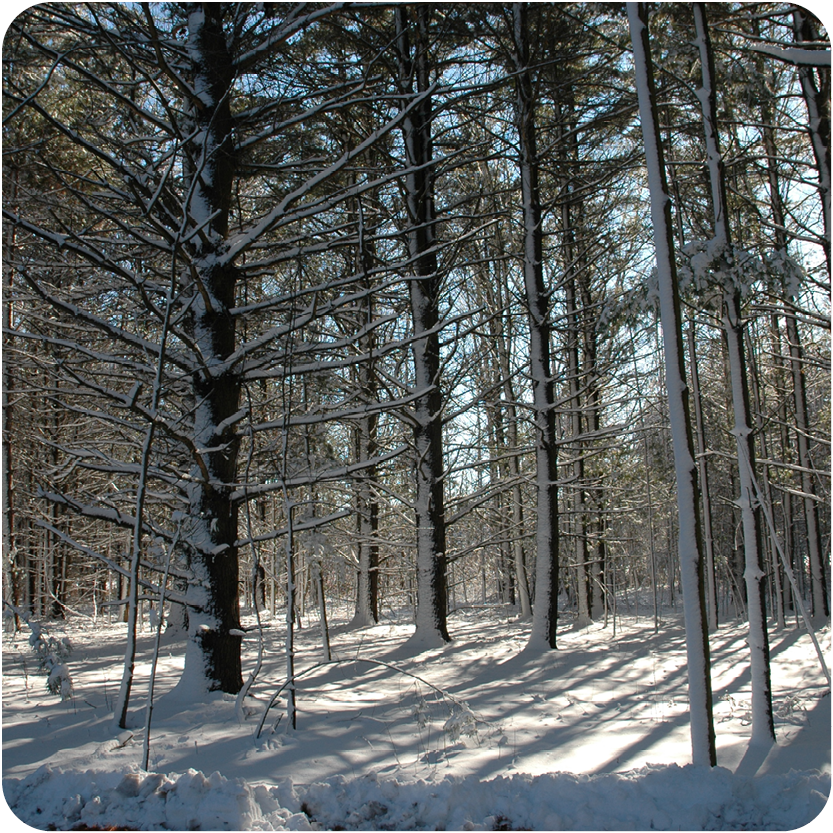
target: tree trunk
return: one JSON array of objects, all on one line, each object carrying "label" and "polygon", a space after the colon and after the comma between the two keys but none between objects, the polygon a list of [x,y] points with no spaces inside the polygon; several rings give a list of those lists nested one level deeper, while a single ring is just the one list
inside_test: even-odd
[{"label": "tree trunk", "polygon": [[513,40],[515,71],[515,115],[518,138],[523,230],[523,273],[529,332],[529,356],[535,429],[536,489],[536,578],[532,628],[528,645],[535,650],[554,649],[556,644],[559,558],[557,491],[557,441],[554,405],[554,388],[550,364],[550,339],[549,298],[544,284],[541,212],[539,191],[534,94],[530,72],[526,3],[517,3],[513,5]]},{"label": "tree trunk", "polygon": [[[13,399],[14,377],[8,351],[6,351],[6,360],[2,362],[2,560],[4,597],[11,601],[14,608],[14,629],[18,630],[22,590],[21,583],[20,554],[17,549],[16,524],[16,480],[12,436],[16,428],[12,403]],[[5,262],[2,271],[2,316],[4,332],[2,340],[5,349],[10,340],[7,334],[12,328],[12,269],[6,267]],[[16,229],[12,223],[4,223],[3,232],[4,256],[9,256],[15,245]],[[14,171],[7,171],[5,175],[6,185],[11,193],[9,200],[15,206],[17,195],[17,178]]]},{"label": "tree trunk", "polygon": [[188,6],[188,50],[194,70],[194,85],[199,103],[192,112],[194,132],[187,146],[193,192],[189,219],[193,226],[204,226],[201,235],[195,235],[191,258],[193,300],[188,328],[203,357],[203,367],[193,375],[195,461],[191,474],[189,521],[186,541],[193,578],[189,587],[189,641],[183,678],[208,690],[237,693],[242,686],[241,645],[239,613],[238,510],[230,495],[236,479],[239,442],[227,420],[238,411],[242,384],[234,372],[223,368],[223,363],[235,349],[235,321],[229,310],[235,305],[236,268],[219,258],[228,235],[228,220],[234,170],[229,92],[233,78],[232,61],[226,47],[222,4],[205,4]]},{"label": "tree trunk", "polygon": [[[584,408],[584,424],[591,437],[598,437],[601,426],[602,404],[600,382],[597,364],[597,319],[591,312],[593,301],[586,258],[582,252],[582,267],[579,271],[578,285],[582,306],[585,311],[582,329],[583,335],[586,390]],[[597,619],[603,615],[606,604],[606,590],[605,577],[607,554],[605,535],[606,522],[604,508],[605,503],[604,488],[601,484],[587,490],[590,513],[588,520],[588,551],[593,550],[590,556],[590,614],[593,619]],[[593,439],[584,445],[589,447]]]},{"label": "tree trunk", "polygon": [[744,547],[744,577],[746,587],[752,683],[752,740],[756,742],[774,742],[770,673],[760,515],[754,493],[755,455],[744,343],[740,293],[731,276],[733,257],[723,163],[716,120],[716,98],[713,57],[704,6],[697,2],[693,8],[698,47],[701,59],[702,87],[698,92],[702,107],[717,249],[721,253],[719,264],[722,272],[724,329],[729,361],[734,419],[733,433],[736,439],[740,490],[738,505],[741,511]]},{"label": "tree trunk", "polygon": [[692,394],[694,402],[697,443],[697,454],[703,514],[707,612],[709,631],[716,631],[718,627],[718,618],[714,555],[714,537],[712,527],[711,496],[709,485],[705,435],[695,343],[695,325],[692,320],[688,332],[688,344],[692,383]]},{"label": "tree trunk", "polygon": [[[751,391],[756,432],[759,438],[761,453],[764,460],[769,459],[770,455],[764,421],[764,405],[762,397],[759,370],[754,351],[752,338],[748,330],[745,334],[750,373]],[[766,549],[770,557],[765,562],[771,571],[772,581],[770,585],[771,609],[775,612],[777,629],[783,629],[785,625],[779,559],[777,550],[769,545]],[[765,510],[772,517],[773,498],[768,465],[763,467],[760,484]],[[762,531],[763,538],[762,545],[771,541]]]},{"label": "tree trunk", "polygon": [[[776,252],[785,254],[787,250],[786,217],[781,192],[781,185],[779,177],[772,102],[767,95],[762,95],[760,104],[762,132],[767,159],[767,175],[769,190],[769,201],[774,231]],[[776,387],[778,391],[780,432],[782,451],[785,456],[788,450],[787,431],[787,415],[786,398],[780,395],[784,363],[781,354],[780,329],[777,315],[772,314],[770,318],[770,336],[776,361]],[[790,493],[782,492],[783,531],[785,551],[788,558],[792,560],[792,502]],[[784,608],[789,601],[792,590],[789,582],[781,583],[782,567],[776,556],[773,574],[781,589],[777,603],[779,627],[783,627]],[[764,59],[759,55],[756,67],[758,74],[766,81]],[[758,20],[753,20],[753,35],[759,35]]]},{"label": "tree trunk", "polygon": [[[582,405],[580,391],[580,329],[575,270],[576,255],[574,247],[572,221],[569,202],[566,194],[561,208],[562,222],[562,245],[567,273],[565,277],[567,328],[567,372],[570,403],[570,426],[572,452],[575,456],[572,466],[572,501],[574,553],[577,597],[577,625],[582,628],[591,622],[590,602],[591,590],[589,580],[587,548],[587,521],[585,513],[584,466],[584,447],[582,435]],[[562,188],[567,192],[569,184],[563,183]]]},{"label": "tree trunk", "polygon": [[442,420],[442,395],[440,387],[439,310],[440,277],[435,247],[434,174],[431,166],[433,154],[431,132],[432,104],[429,88],[428,23],[430,11],[425,5],[415,8],[414,45],[412,49],[407,9],[400,5],[395,10],[399,64],[399,87],[406,98],[416,95],[421,98],[402,120],[407,169],[405,183],[408,220],[407,238],[412,274],[408,282],[414,337],[413,347],[414,387],[417,395],[412,412],[416,488],[415,505],[417,548],[417,597],[415,645],[432,646],[450,641],[447,629],[447,577]]},{"label": "tree trunk", "polygon": [[[801,481],[806,529],[811,582],[812,615],[820,622],[828,620],[830,615],[824,566],[812,460],[809,442],[809,423],[804,372],[803,351],[796,316],[790,309],[785,316],[786,328],[793,381],[793,398],[795,409],[795,425]],[[788,296],[788,303],[792,306],[793,298]]]},{"label": "tree trunk", "polygon": [[692,755],[694,765],[716,765],[716,756],[710,673],[710,662],[703,582],[702,538],[699,514],[697,475],[684,363],[678,278],[676,272],[671,216],[662,145],[660,141],[654,76],[649,41],[646,6],[642,3],[628,4],[628,14],[634,57],[640,116],[645,148],[656,254],[667,390],[676,478],[679,521],[678,545],[685,617]]},{"label": "tree trunk", "polygon": [[[357,512],[358,556],[356,610],[351,624],[356,627],[375,625],[378,621],[378,587],[379,547],[377,538],[379,510],[379,504],[374,488],[376,465],[367,465],[357,473],[355,484],[355,496]],[[356,456],[359,462],[366,462],[376,455],[378,446],[377,439],[378,414],[368,414],[359,420],[355,430]],[[364,402],[376,402],[377,388],[371,357],[358,368],[360,396]],[[360,339],[360,350],[372,357],[375,341],[372,329],[368,329],[367,335]],[[368,293],[366,301],[367,325],[372,321],[373,313],[372,296]]]},{"label": "tree trunk", "polygon": [[[506,436],[505,475],[512,484],[511,491],[511,546],[515,588],[517,592],[519,617],[523,622],[532,619],[532,610],[523,541],[524,517],[520,467],[518,455],[518,415],[511,369],[511,347],[513,338],[512,317],[507,312],[509,290],[508,285],[508,270],[503,268],[498,282],[496,307],[499,311],[499,320],[497,315],[490,320],[503,322],[494,332],[494,340],[497,348],[499,369],[506,412]],[[499,255],[503,255],[504,247],[500,246]],[[505,264],[504,260],[498,258],[497,263]]]},{"label": "tree trunk", "polygon": [[[801,491],[808,497],[803,498],[810,567],[812,615],[822,621],[828,619],[830,613],[821,543],[820,529],[809,445],[809,424],[804,373],[803,352],[797,320],[790,308],[794,306],[795,300],[787,287],[783,289],[788,310],[785,317],[790,365],[793,381],[793,401],[795,409],[798,461],[801,471]],[[811,126],[814,130],[814,147],[820,172],[820,181],[824,181],[823,170],[827,170],[828,185],[825,220],[829,267],[829,113],[825,116],[823,107],[829,107],[828,103],[817,101],[817,92],[811,69],[802,74],[802,84],[808,108],[811,113]],[[771,107],[765,97],[760,106],[767,160],[770,202],[776,236],[776,251],[786,252],[785,213],[781,197]],[[792,556],[790,511],[791,495],[784,494],[786,552]],[[795,10],[796,32],[808,38],[815,34],[803,11]],[[785,408],[782,425],[787,421]],[[778,332],[777,319],[773,331]]]}]

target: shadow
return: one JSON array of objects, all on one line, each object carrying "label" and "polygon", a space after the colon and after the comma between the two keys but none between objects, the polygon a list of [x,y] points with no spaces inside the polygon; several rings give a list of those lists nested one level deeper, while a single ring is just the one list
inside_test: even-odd
[{"label": "shadow", "polygon": [[760,770],[767,757],[773,749],[774,744],[770,744],[754,743],[750,741],[742,759],[735,770],[735,774],[746,777],[752,777]]},{"label": "shadow", "polygon": [[[682,623],[666,621],[658,634],[641,622],[616,634],[596,624],[577,630],[568,619],[559,626],[557,650],[527,650],[529,625],[497,616],[483,617],[474,609],[455,611],[454,641],[431,649],[408,644],[414,625],[405,619],[355,629],[343,621],[331,628],[333,654],[343,662],[321,664],[317,626],[296,633],[298,685],[298,731],[286,734],[285,698],[277,699],[265,722],[266,736],[256,740],[253,731],[268,701],[285,681],[283,625],[272,619],[264,647],[264,667],[246,700],[248,715],[238,722],[233,702],[222,700],[169,713],[157,702],[151,738],[151,765],[160,772],[217,767],[255,781],[276,783],[285,777],[302,784],[337,774],[352,776],[373,772],[432,779],[448,774],[485,778],[517,772],[576,772],[607,774],[654,762],[682,762],[688,749],[687,674]],[[3,730],[19,772],[75,744],[83,731],[87,755],[96,754],[95,744],[109,738],[109,718],[95,670],[110,662],[118,670],[122,640],[113,639],[104,658],[86,645],[78,665],[79,693],[87,711],[70,714],[51,701],[20,712]],[[829,695],[790,726],[789,749],[744,749],[744,738],[737,736],[738,774],[762,774],[793,763],[788,753],[812,742],[830,725]],[[749,686],[744,629],[729,624],[711,639],[723,673],[716,697]],[[477,718],[476,734],[453,738],[447,728],[456,699],[466,703]],[[771,640],[772,656],[778,657],[804,634],[780,631]],[[175,685],[179,674],[170,662],[158,698]],[[151,642],[140,640],[139,659],[147,665]],[[253,663],[256,642],[244,642],[246,664]],[[126,759],[127,750],[103,756],[115,762]],[[141,710],[144,701],[142,684],[132,705]],[[50,719],[46,737],[32,724]],[[143,732],[137,731],[132,747],[140,745]]]}]

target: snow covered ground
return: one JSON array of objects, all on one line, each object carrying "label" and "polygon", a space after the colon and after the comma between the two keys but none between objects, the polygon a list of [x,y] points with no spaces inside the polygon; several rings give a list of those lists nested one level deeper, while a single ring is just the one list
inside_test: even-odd
[{"label": "snow covered ground", "polygon": [[[678,613],[667,610],[657,634],[651,617],[628,615],[608,624],[574,630],[563,621],[558,651],[536,656],[523,652],[529,625],[516,622],[504,608],[472,607],[450,615],[452,644],[411,656],[404,644],[414,629],[405,619],[388,619],[376,627],[350,631],[336,615],[331,636],[336,663],[321,667],[320,636],[314,616],[298,634],[298,729],[287,734],[284,699],[278,698],[257,738],[267,702],[283,683],[283,621],[266,622],[264,666],[241,710],[233,697],[218,695],[206,703],[193,703],[172,690],[182,666],[183,642],[165,642],[161,657],[150,742],[149,773],[141,770],[145,702],[152,644],[150,631],[141,635],[131,738],[119,737],[110,724],[125,642],[124,625],[76,618],[52,633],[71,638],[73,697],[65,702],[48,692],[25,635],[3,637],[2,756],[4,797],[12,809],[3,830],[35,828],[228,829],[583,829],[796,829],[813,821],[822,830],[831,817],[825,806],[830,784],[830,695],[808,634],[794,629],[772,633],[773,686],[778,746],[762,749],[749,746],[749,675],[744,626],[727,622],[712,639],[714,696],[719,765],[715,770],[690,766],[683,636]],[[253,667],[258,642],[247,639],[246,669]],[[830,632],[819,635],[829,658]]]}]

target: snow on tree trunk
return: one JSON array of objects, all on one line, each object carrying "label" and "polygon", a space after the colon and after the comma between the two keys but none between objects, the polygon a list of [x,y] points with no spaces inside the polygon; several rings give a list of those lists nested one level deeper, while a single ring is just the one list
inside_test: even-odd
[{"label": "snow on tree trunk", "polygon": [[415,462],[415,508],[417,551],[417,592],[415,646],[432,647],[450,641],[447,629],[447,578],[442,419],[442,396],[440,387],[439,302],[440,279],[435,243],[435,219],[433,189],[431,118],[432,105],[429,90],[428,37],[427,26],[429,11],[424,5],[416,10],[415,42],[412,53],[406,9],[398,5],[395,12],[399,55],[399,82],[402,93],[408,97],[416,95],[421,98],[402,120],[407,169],[405,184],[408,219],[407,238],[412,274],[408,281],[414,338],[413,347],[414,388],[417,394],[411,414]]},{"label": "snow on tree trunk", "polygon": [[662,148],[659,133],[656,99],[645,4],[630,3],[628,9],[640,114],[645,149],[656,255],[667,391],[676,480],[679,523],[678,545],[684,609],[692,750],[692,762],[696,765],[716,765],[710,672],[710,661],[705,609],[702,548],[696,468],[683,353],[680,307],[671,222],[671,214]]},{"label": "snow on tree trunk", "polygon": [[732,243],[726,196],[724,169],[717,128],[713,54],[703,4],[697,2],[693,7],[697,45],[701,60],[702,86],[697,92],[702,107],[706,146],[707,168],[711,189],[715,228],[714,246],[723,284],[723,322],[729,360],[734,426],[732,431],[736,440],[738,459],[740,494],[737,504],[741,510],[744,550],[744,578],[746,587],[752,684],[752,741],[761,743],[774,741],[770,673],[760,515],[754,493],[755,457],[751,412],[743,337],[744,323],[742,319],[740,291],[732,276]]},{"label": "snow on tree trunk", "polygon": [[194,70],[193,135],[187,145],[192,181],[188,215],[191,227],[202,231],[192,237],[191,266],[193,300],[190,311],[189,330],[201,355],[201,367],[193,374],[194,430],[195,455],[189,489],[189,514],[186,544],[192,576],[189,586],[189,641],[182,683],[188,691],[213,690],[235,693],[242,687],[240,620],[239,615],[238,514],[231,492],[236,479],[239,443],[229,419],[239,410],[241,386],[238,376],[223,365],[235,348],[235,323],[230,311],[235,302],[236,267],[219,259],[228,235],[228,220],[234,170],[229,92],[233,77],[232,62],[226,46],[222,22],[223,6],[219,4],[189,5],[188,50]]},{"label": "snow on tree trunk", "polygon": [[744,553],[744,572],[751,658],[752,696],[752,741],[761,743],[775,741],[772,710],[768,635],[767,631],[763,561],[761,542],[760,515],[754,493],[753,481],[755,460],[753,438],[748,416],[750,412],[746,367],[742,335],[743,323],[740,317],[740,300],[738,291],[727,290],[724,295],[724,330],[726,334],[730,365],[733,409],[735,420],[732,432],[735,436],[738,455],[740,495],[737,502],[741,512]]},{"label": "snow on tree trunk", "polygon": [[513,4],[513,32],[515,69],[515,114],[518,136],[523,228],[523,274],[529,329],[529,358],[532,383],[536,460],[536,577],[532,627],[528,647],[534,650],[554,649],[556,644],[559,551],[557,507],[557,454],[553,383],[550,364],[550,340],[549,301],[544,283],[542,255],[542,234],[534,110],[534,95],[529,67],[525,4]]}]

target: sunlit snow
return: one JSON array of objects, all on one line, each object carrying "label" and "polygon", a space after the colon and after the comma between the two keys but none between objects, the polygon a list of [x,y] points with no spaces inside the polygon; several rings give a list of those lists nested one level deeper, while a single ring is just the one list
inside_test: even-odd
[{"label": "sunlit snow", "polygon": [[[808,634],[793,628],[772,634],[773,683],[778,747],[749,747],[749,675],[745,623],[727,622],[712,637],[718,769],[690,766],[684,639],[678,611],[666,609],[657,634],[646,606],[623,615],[621,602],[616,619],[575,630],[562,618],[558,650],[543,655],[524,651],[530,629],[503,607],[470,607],[449,616],[452,644],[413,655],[406,644],[414,625],[396,616],[375,627],[349,630],[335,611],[332,633],[333,665],[320,665],[319,632],[314,616],[298,634],[298,730],[287,735],[280,697],[264,722],[264,707],[283,681],[283,619],[266,620],[264,666],[238,719],[233,696],[216,695],[201,704],[172,691],[183,664],[184,641],[166,641],[160,663],[150,749],[150,774],[141,771],[146,686],[152,642],[150,630],[141,634],[131,738],[112,729],[111,710],[118,686],[125,625],[75,617],[52,631],[71,640],[75,648],[68,661],[74,693],[66,702],[48,692],[25,634],[5,636],[3,659],[3,772],[5,798],[20,819],[40,829],[107,827],[142,829],[794,829],[811,821],[824,808],[830,781],[830,697]],[[253,666],[257,641],[249,634],[245,668]],[[829,651],[829,630],[821,640]]]}]

